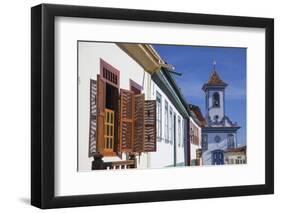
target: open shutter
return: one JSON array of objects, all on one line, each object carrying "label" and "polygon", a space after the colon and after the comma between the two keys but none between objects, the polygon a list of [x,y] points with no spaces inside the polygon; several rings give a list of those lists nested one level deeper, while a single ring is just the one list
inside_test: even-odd
[{"label": "open shutter", "polygon": [[156,151],[156,101],[154,100],[149,100],[144,102],[144,120],[145,134],[143,150],[145,152],[152,152]]},{"label": "open shutter", "polygon": [[90,118],[89,137],[89,157],[93,156],[94,153],[97,152],[97,133],[96,135],[97,127],[97,102],[96,104],[97,98],[97,83],[96,81],[91,79],[90,82]]},{"label": "open shutter", "polygon": [[120,92],[120,151],[123,152],[131,152],[133,147],[133,140],[132,136],[133,130],[133,92],[127,90],[121,89]]},{"label": "open shutter", "polygon": [[104,127],[105,111],[105,107],[106,87],[105,87],[106,85],[104,81],[104,80],[101,79],[99,75],[97,77],[97,130],[98,128],[97,135],[97,150],[98,152],[102,152],[104,148]]},{"label": "open shutter", "polygon": [[144,148],[144,125],[144,94],[138,94],[140,95],[135,95],[133,96],[134,100],[133,113],[134,113],[133,117],[134,121],[133,136],[133,140],[134,152],[143,152]]}]

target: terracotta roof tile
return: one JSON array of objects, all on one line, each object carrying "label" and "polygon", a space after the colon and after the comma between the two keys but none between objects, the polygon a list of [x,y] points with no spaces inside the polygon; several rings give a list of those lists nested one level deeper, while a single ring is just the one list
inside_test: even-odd
[{"label": "terracotta roof tile", "polygon": [[200,122],[200,126],[203,127],[207,124],[206,123],[205,119],[202,114],[200,109],[199,106],[193,105],[194,104],[189,104],[189,109],[193,112],[196,117],[196,119]]},{"label": "terracotta roof tile", "polygon": [[219,77],[218,73],[214,70],[211,75],[208,81],[207,85],[226,85],[226,83]]},{"label": "terracotta roof tile", "polygon": [[232,148],[225,151],[226,152],[246,152],[246,146],[240,146],[242,147]]}]

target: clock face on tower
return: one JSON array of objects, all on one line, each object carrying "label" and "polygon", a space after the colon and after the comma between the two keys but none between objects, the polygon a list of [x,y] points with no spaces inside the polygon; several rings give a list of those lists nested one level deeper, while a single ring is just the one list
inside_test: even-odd
[{"label": "clock face on tower", "polygon": [[220,136],[216,135],[215,138],[215,140],[218,144],[221,140]]}]

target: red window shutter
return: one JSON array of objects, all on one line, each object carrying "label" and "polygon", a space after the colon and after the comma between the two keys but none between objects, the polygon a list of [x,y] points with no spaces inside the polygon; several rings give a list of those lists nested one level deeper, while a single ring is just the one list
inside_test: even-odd
[{"label": "red window shutter", "polygon": [[90,82],[90,118],[89,137],[89,157],[93,156],[93,155],[97,150],[97,110],[97,102],[96,104],[97,98],[97,83],[96,81],[91,79]]},{"label": "red window shutter", "polygon": [[138,94],[140,95],[136,95],[132,96],[134,97],[133,114],[134,112],[133,121],[133,140],[134,152],[143,152],[144,150],[144,107],[144,94]]},{"label": "red window shutter", "polygon": [[127,90],[121,89],[120,92],[120,145],[119,150],[122,152],[131,152],[133,148],[133,139],[132,135],[133,131],[133,92]]},{"label": "red window shutter", "polygon": [[146,152],[155,152],[156,150],[156,101],[154,100],[149,100],[144,102],[144,123],[145,133],[143,151]]},{"label": "red window shutter", "polygon": [[104,148],[104,124],[105,114],[105,110],[106,86],[105,82],[101,79],[99,75],[97,77],[97,130],[98,128],[97,135],[97,150],[98,152],[102,152]]}]

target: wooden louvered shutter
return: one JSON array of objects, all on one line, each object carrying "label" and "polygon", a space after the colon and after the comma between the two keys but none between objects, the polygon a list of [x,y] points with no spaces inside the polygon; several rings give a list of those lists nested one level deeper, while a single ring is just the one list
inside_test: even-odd
[{"label": "wooden louvered shutter", "polygon": [[154,100],[148,100],[144,102],[144,121],[145,135],[143,149],[144,152],[152,152],[156,151],[156,101]]},{"label": "wooden louvered shutter", "polygon": [[104,81],[104,80],[101,79],[99,75],[97,77],[97,130],[98,128],[97,135],[97,150],[98,152],[102,152],[104,148],[104,127],[105,111],[105,107],[106,89],[106,85]]},{"label": "wooden louvered shutter", "polygon": [[133,109],[134,116],[133,114],[134,123],[133,134],[133,138],[134,152],[143,152],[144,144],[144,102],[144,94],[140,94],[138,95],[134,95],[134,104]]},{"label": "wooden louvered shutter", "polygon": [[91,79],[90,82],[90,118],[89,137],[89,157],[93,156],[94,153],[97,152],[97,133],[96,135],[97,127],[97,102],[96,104],[97,98],[97,83],[96,81]]},{"label": "wooden louvered shutter", "polygon": [[133,148],[133,98],[133,92],[127,90],[121,89],[120,92],[120,145],[119,150],[122,152],[131,152]]}]

